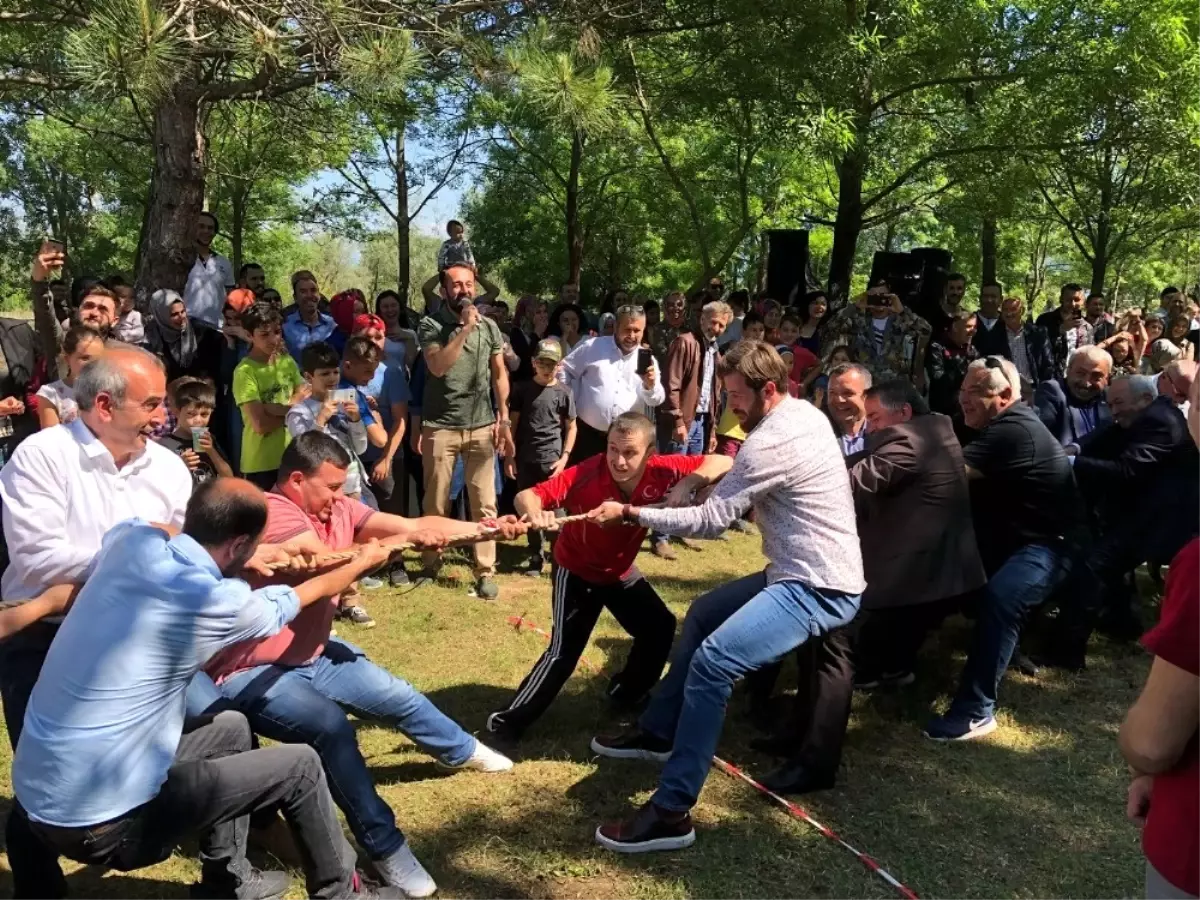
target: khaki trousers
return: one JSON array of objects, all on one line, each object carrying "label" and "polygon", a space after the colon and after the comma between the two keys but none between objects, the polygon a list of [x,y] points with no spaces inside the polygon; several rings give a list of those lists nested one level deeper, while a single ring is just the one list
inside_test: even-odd
[{"label": "khaki trousers", "polygon": [[[495,487],[495,449],[493,439],[493,429],[491,425],[471,430],[422,428],[422,458],[424,481],[424,515],[449,516],[451,483],[456,460],[460,455],[464,456],[466,488],[470,511],[475,520],[497,516],[497,501]],[[476,577],[495,574],[496,542],[482,542],[474,545],[475,566],[474,573]],[[423,565],[427,570],[436,571],[440,564],[441,552],[427,551],[422,554]]]}]

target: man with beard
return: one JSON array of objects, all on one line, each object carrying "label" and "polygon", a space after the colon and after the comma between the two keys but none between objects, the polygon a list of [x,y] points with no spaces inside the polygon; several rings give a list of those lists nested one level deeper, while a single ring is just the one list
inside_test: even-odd
[{"label": "man with beard", "polygon": [[[418,336],[428,373],[423,392],[421,429],[418,446],[423,462],[425,515],[449,516],[452,480],[457,459],[464,457],[466,486],[471,513],[477,520],[497,515],[495,460],[497,447],[506,455],[515,453],[508,412],[509,380],[504,360],[504,339],[495,322],[481,315],[472,301],[475,294],[475,271],[467,265],[452,265],[441,273],[441,297],[419,324]],[[496,553],[494,541],[475,544],[474,595],[490,600],[498,597],[498,587],[494,579]],[[433,576],[440,564],[440,553],[428,550],[423,557],[426,576]]]},{"label": "man with beard", "polygon": [[687,297],[682,291],[670,292],[664,299],[662,307],[662,321],[657,324],[646,338],[657,359],[665,359],[669,347],[676,338],[687,330]]},{"label": "man with beard", "polygon": [[236,285],[233,269],[229,259],[213,251],[211,245],[214,238],[219,231],[219,223],[212,213],[204,211],[197,216],[194,233],[195,260],[188,274],[183,294],[188,315],[193,320],[200,321],[217,329],[221,328],[224,303],[227,295]]},{"label": "man with beard", "polygon": [[1111,422],[1112,416],[1104,396],[1112,368],[1112,358],[1109,352],[1089,344],[1074,351],[1068,363],[1065,375],[1040,383],[1035,391],[1033,405],[1043,423],[1063,446],[1077,442],[1098,428]]},{"label": "man with beard", "polygon": [[303,350],[312,343],[327,342],[340,353],[344,349],[345,336],[338,330],[334,319],[320,309],[321,297],[319,287],[315,278],[310,272],[302,271],[294,274],[292,278],[294,305],[294,311],[288,313],[285,309],[282,327],[282,333],[288,352],[299,365]]},{"label": "man with beard", "polygon": [[690,816],[706,777],[722,729],[726,704],[736,680],[782,658],[797,647],[848,623],[855,615],[865,583],[849,477],[831,425],[813,406],[788,396],[788,369],[776,351],[765,343],[742,341],[732,347],[720,364],[729,403],[748,434],[729,472],[700,506],[656,509],[609,500],[590,513],[595,522],[637,524],[681,535],[716,536],[753,506],[761,532],[766,568],[708,592],[691,604],[666,677],[654,694],[636,729],[617,738],[595,737],[590,746],[598,755],[619,759],[647,759],[665,763],[656,793],[631,819],[599,827],[595,839],[609,850],[630,853],[684,848],[696,840]]}]

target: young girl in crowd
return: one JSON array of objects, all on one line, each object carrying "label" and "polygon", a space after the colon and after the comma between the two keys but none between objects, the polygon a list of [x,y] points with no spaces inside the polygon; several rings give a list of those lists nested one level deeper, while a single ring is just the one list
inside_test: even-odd
[{"label": "young girl in crowd", "polygon": [[88,326],[80,324],[69,328],[63,338],[62,346],[68,373],[63,379],[44,385],[37,391],[39,427],[43,429],[59,424],[68,424],[76,418],[78,410],[74,397],[74,384],[79,374],[87,363],[103,355],[105,347],[103,338],[97,331]]},{"label": "young girl in crowd", "polygon": [[548,333],[550,319],[549,304],[531,295],[524,295],[518,301],[514,310],[513,325],[510,334],[511,346],[519,361],[518,367],[512,376],[512,381],[523,381],[532,379],[534,373],[533,360],[537,345]]},{"label": "young girl in crowd", "polygon": [[766,331],[764,340],[774,345],[780,343],[778,331],[782,320],[783,312],[781,304],[773,299],[765,299],[761,305],[761,313],[764,320]]},{"label": "young girl in crowd", "polygon": [[145,337],[144,325],[141,314],[134,307],[135,296],[133,287],[127,284],[117,276],[113,276],[108,281],[110,287],[116,295],[119,301],[118,318],[113,327],[113,336],[123,342],[136,345],[143,344]]},{"label": "young girl in crowd", "polygon": [[408,327],[408,323],[404,308],[398,293],[391,290],[386,290],[377,295],[375,303],[375,314],[384,321],[385,331],[384,356],[387,363],[403,369],[408,372],[415,361],[418,349],[416,333]]},{"label": "young girl in crowd", "polygon": [[1186,315],[1176,315],[1171,318],[1168,331],[1166,337],[1181,351],[1180,360],[1193,360],[1195,347],[1188,338],[1191,327],[1191,319]]},{"label": "young girl in crowd", "polygon": [[832,349],[825,364],[817,369],[818,373],[811,382],[808,396],[813,405],[824,411],[829,373],[836,367],[853,361],[849,346],[839,345]]},{"label": "young girl in crowd", "polygon": [[575,304],[565,303],[557,306],[551,318],[549,329],[549,334],[558,338],[563,347],[564,356],[570,352],[575,346],[587,337],[584,327],[586,319],[582,308]]},{"label": "young girl in crowd", "polygon": [[801,323],[799,337],[795,343],[820,357],[820,341],[818,330],[828,310],[826,295],[818,290],[806,295],[804,303],[800,310]]}]

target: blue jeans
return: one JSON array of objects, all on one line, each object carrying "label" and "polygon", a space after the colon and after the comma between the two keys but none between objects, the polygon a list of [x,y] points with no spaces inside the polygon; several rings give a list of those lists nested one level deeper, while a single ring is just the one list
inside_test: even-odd
[{"label": "blue jeans", "polygon": [[[459,765],[467,761],[476,748],[476,740],[405,681],[371,662],[359,648],[332,637],[321,656],[309,664],[294,668],[270,665],[244,670],[225,680],[216,690],[247,716],[255,733],[283,743],[309,743],[320,755],[334,800],[341,809],[356,840],[372,859],[386,858],[405,842],[389,806],[379,797],[357,743],[355,730],[343,710],[351,711],[358,717],[394,726],[446,764]],[[189,710],[208,693],[205,679],[197,679],[188,687]]]},{"label": "blue jeans", "polygon": [[[675,440],[670,436],[660,441],[659,452],[666,454],[673,454],[690,456],[695,455],[702,455],[705,451],[705,433],[704,422],[697,416],[689,427],[686,440],[682,442]],[[652,531],[651,536],[652,542],[669,540],[669,535],[663,532]]]},{"label": "blue jeans", "polygon": [[652,801],[662,809],[682,812],[693,808],[706,778],[722,729],[726,704],[736,679],[779,659],[812,637],[823,635],[852,621],[858,609],[860,596],[812,587],[796,580],[767,584],[764,572],[737,579],[702,596],[692,604],[671,659],[670,669],[638,722],[643,730],[674,744]]},{"label": "blue jeans", "polygon": [[984,591],[969,653],[960,680],[959,688],[946,718],[965,720],[977,720],[994,715],[998,687],[1017,645],[1021,628],[1029,613],[1044,602],[1069,571],[1071,558],[1064,549],[1031,543],[1014,552],[989,579]]}]

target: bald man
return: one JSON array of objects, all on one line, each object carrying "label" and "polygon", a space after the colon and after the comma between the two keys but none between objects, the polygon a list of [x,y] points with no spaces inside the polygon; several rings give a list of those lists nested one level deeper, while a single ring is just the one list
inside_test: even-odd
[{"label": "bald man", "polygon": [[1189,404],[1188,400],[1192,386],[1195,381],[1200,364],[1191,360],[1183,360],[1169,363],[1156,378],[1158,395],[1167,397],[1179,407],[1186,418]]},{"label": "bald man", "polygon": [[[202,866],[198,896],[253,898],[279,897],[290,884],[286,872],[257,873],[244,858],[248,815],[281,804],[303,851],[310,897],[345,897],[355,889],[355,855],[344,838],[316,751],[298,744],[252,750],[250,725],[239,712],[222,712],[211,718],[185,722],[185,691],[194,674],[217,652],[235,643],[276,635],[304,608],[345,589],[357,577],[386,561],[389,552],[371,541],[351,561],[293,587],[274,585],[255,590],[237,576],[254,555],[268,521],[264,494],[246,481],[223,479],[202,485],[188,502],[182,532],[134,518],[112,527],[78,587],[65,583],[45,593],[78,594],[48,653],[30,700],[12,768],[16,810],[43,844],[78,862],[129,871],[164,861],[184,838],[198,834]],[[14,874],[35,863],[18,853],[10,859]],[[51,882],[34,896],[59,896]]]}]

